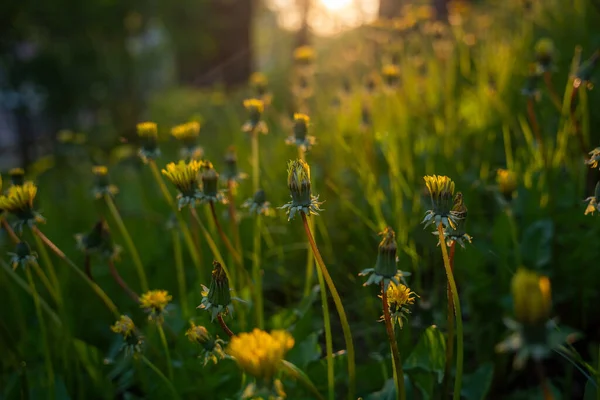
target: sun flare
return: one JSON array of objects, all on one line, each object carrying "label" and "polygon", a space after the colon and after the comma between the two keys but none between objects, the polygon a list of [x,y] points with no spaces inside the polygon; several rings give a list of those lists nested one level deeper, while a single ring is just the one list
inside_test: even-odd
[{"label": "sun flare", "polygon": [[320,0],[324,6],[328,9],[332,11],[335,11],[340,10],[349,6],[352,4],[352,0]]}]

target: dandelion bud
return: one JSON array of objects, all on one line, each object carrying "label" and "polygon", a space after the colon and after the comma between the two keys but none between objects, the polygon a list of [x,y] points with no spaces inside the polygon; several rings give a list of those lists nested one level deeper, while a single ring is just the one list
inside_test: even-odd
[{"label": "dandelion bud", "polygon": [[296,145],[304,151],[309,150],[316,141],[313,136],[308,135],[308,127],[310,119],[308,115],[300,113],[295,113],[294,118],[293,135],[286,139],[286,144],[291,145]]},{"label": "dandelion bud", "polygon": [[238,166],[237,161],[238,161],[236,152],[234,146],[230,146],[226,152],[224,161],[225,167],[224,171],[222,175],[225,180],[231,180],[235,181],[240,179],[240,174],[238,170]]},{"label": "dandelion bud", "polygon": [[432,209],[427,211],[426,217],[423,222],[427,226],[434,223],[436,226],[442,223],[444,227],[455,226],[456,216],[452,211],[455,186],[454,182],[447,176],[432,175],[434,176],[424,176],[425,183],[431,199]]},{"label": "dandelion bud", "polygon": [[305,161],[299,159],[288,162],[288,186],[292,200],[291,202],[281,207],[282,209],[286,209],[291,220],[297,212],[302,212],[306,215],[317,214],[320,210],[319,205],[323,203],[318,201],[318,197],[311,194],[310,167]]},{"label": "dandelion bud", "polygon": [[96,253],[107,259],[114,260],[118,258],[121,250],[121,248],[114,244],[108,225],[104,219],[96,223],[90,232],[86,234],[77,234],[75,237],[79,249],[86,254],[90,255]]},{"label": "dandelion bud", "polygon": [[271,216],[274,214],[274,210],[271,207],[271,203],[267,199],[266,194],[263,189],[258,189],[255,193],[252,198],[248,199],[242,204],[242,208],[247,208],[252,215],[258,215]]},{"label": "dandelion bud", "polygon": [[248,122],[253,126],[257,126],[261,119],[262,115],[264,111],[264,103],[262,100],[254,98],[244,100],[243,104],[248,112]]},{"label": "dandelion bud", "polygon": [[450,226],[444,230],[445,237],[449,247],[454,242],[458,242],[464,249],[465,245],[465,242],[472,243],[472,237],[466,233],[466,223],[468,214],[468,210],[464,202],[462,193],[458,192],[455,197],[454,201],[454,205],[451,212],[455,217],[456,223],[454,227]]},{"label": "dandelion bud", "polygon": [[157,140],[158,138],[157,127],[156,123],[152,122],[137,123],[137,133],[141,140],[142,145],[139,153],[141,157],[144,161],[157,158],[160,154]]},{"label": "dandelion bud", "polygon": [[14,185],[19,186],[24,184],[25,171],[21,168],[14,168],[9,171],[9,177],[10,175],[12,185]]},{"label": "dandelion bud", "polygon": [[114,185],[110,184],[107,167],[101,165],[99,166],[92,166],[92,172],[95,177],[95,184],[93,190],[94,196],[97,198],[102,198],[105,194],[112,197],[118,193],[118,188]]},{"label": "dandelion bud", "polygon": [[386,227],[384,231],[379,234],[384,237],[383,238],[379,245],[377,259],[375,269],[376,274],[389,279],[394,277],[397,273],[397,246],[395,238],[395,233],[392,228]]},{"label": "dandelion bud", "polygon": [[541,38],[535,45],[535,57],[537,62],[543,71],[549,70],[553,63],[555,50],[554,45],[551,39],[547,38]]},{"label": "dandelion bud", "polygon": [[16,244],[14,253],[8,253],[11,257],[11,264],[14,270],[19,266],[26,269],[29,265],[33,265],[37,263],[37,253],[31,251],[31,249],[28,243],[21,240],[20,242]]},{"label": "dandelion bud", "polygon": [[229,281],[226,273],[219,262],[214,261],[211,281],[209,289],[203,285],[202,299],[201,304],[197,307],[211,312],[211,317],[213,320],[220,314],[226,315],[233,313],[232,298],[230,292]]},{"label": "dandelion bud", "polygon": [[192,342],[202,346],[204,359],[203,365],[206,365],[210,360],[215,364],[221,359],[225,358],[225,354],[222,347],[225,343],[220,338],[213,339],[212,335],[208,331],[204,326],[198,326],[191,322],[190,323],[191,327],[186,331],[185,336]]},{"label": "dandelion bud", "polygon": [[589,84],[590,79],[593,72],[600,59],[600,50],[597,50],[589,59],[582,63],[576,73],[576,78],[574,82],[574,86],[576,87],[580,86],[583,81]]},{"label": "dandelion bud", "polygon": [[203,197],[206,199],[210,199],[217,198],[218,194],[218,181],[219,175],[214,168],[208,168],[203,171],[201,175],[202,186],[203,192]]},{"label": "dandelion bud", "polygon": [[161,325],[164,320],[164,316],[166,312],[166,309],[173,297],[165,290],[151,290],[141,295],[140,300],[140,307],[144,309],[149,315],[148,319],[156,322]]},{"label": "dandelion bud", "polygon": [[517,179],[516,175],[513,171],[505,169],[498,169],[496,179],[500,193],[507,199],[511,199],[517,187]]},{"label": "dandelion bud", "polygon": [[512,279],[512,292],[516,319],[521,323],[525,325],[542,325],[546,323],[550,317],[551,305],[551,295],[550,282],[548,278],[544,276],[540,276],[536,273],[520,267]]},{"label": "dandelion bud", "polygon": [[532,64],[529,68],[529,74],[526,79],[523,87],[520,92],[525,96],[531,98],[538,98],[540,94],[538,87],[540,80],[540,74],[536,65]]}]

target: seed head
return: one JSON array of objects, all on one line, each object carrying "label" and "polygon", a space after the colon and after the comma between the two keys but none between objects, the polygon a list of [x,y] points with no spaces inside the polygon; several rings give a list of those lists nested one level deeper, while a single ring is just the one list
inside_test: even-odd
[{"label": "seed head", "polygon": [[543,325],[549,320],[551,309],[551,291],[549,278],[545,276],[541,276],[536,273],[520,267],[512,279],[512,292],[516,319],[523,325]]},{"label": "seed head", "polygon": [[279,330],[272,331],[269,333],[256,328],[251,333],[242,333],[231,338],[227,351],[228,354],[234,357],[239,366],[247,373],[260,380],[270,382],[273,378],[286,354],[294,345],[294,339],[287,331]]},{"label": "seed head", "polygon": [[162,324],[167,307],[172,299],[172,296],[168,294],[167,290],[152,290],[143,294],[140,298],[140,307],[144,309],[149,315],[149,320],[154,321],[159,324]]},{"label": "seed head", "polygon": [[24,184],[25,172],[22,168],[14,168],[9,171],[9,177],[10,175],[12,185],[16,185],[17,186],[22,185]]}]

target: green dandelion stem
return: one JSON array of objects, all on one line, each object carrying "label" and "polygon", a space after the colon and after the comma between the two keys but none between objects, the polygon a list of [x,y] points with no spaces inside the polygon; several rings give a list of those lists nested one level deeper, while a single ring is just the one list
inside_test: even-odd
[{"label": "green dandelion stem", "polygon": [[181,304],[182,312],[186,319],[190,314],[188,306],[187,295],[187,289],[185,273],[183,263],[182,248],[180,236],[178,231],[174,229],[172,233],[173,246],[175,267],[176,271],[180,300]]},{"label": "green dandelion stem", "polygon": [[160,339],[164,349],[167,364],[169,380],[172,382],[174,377],[171,357],[169,347],[164,331],[162,324],[163,323],[158,323],[157,326],[158,331]]},{"label": "green dandelion stem", "polygon": [[314,384],[306,374],[294,364],[286,360],[282,360],[282,371],[290,377],[299,381],[303,385],[314,395],[316,399],[320,400],[324,400],[324,398]]},{"label": "green dandelion stem", "polygon": [[558,96],[556,91],[552,82],[551,72],[549,71],[545,71],[544,74],[544,82],[548,90],[552,102],[558,111],[561,111],[562,107],[561,101],[559,96]]},{"label": "green dandelion stem", "polygon": [[264,329],[264,311],[263,296],[262,275],[260,265],[262,245],[262,217],[257,214],[255,218],[253,238],[252,278],[254,286],[255,302],[254,306],[256,314],[256,324],[260,329]]},{"label": "green dandelion stem", "polygon": [[259,156],[260,158],[259,149],[259,132],[255,129],[251,132],[252,142],[251,140],[252,163],[252,170],[253,192],[255,193],[259,190],[260,186],[259,181],[260,183],[260,161]]},{"label": "green dandelion stem", "polygon": [[62,295],[59,282],[54,265],[50,256],[47,250],[42,241],[38,236],[34,235],[34,240],[35,238],[37,248],[39,252],[42,263],[46,268],[48,272],[49,281],[51,282],[52,286],[57,294],[58,305],[62,306],[63,302]]},{"label": "green dandelion stem", "polygon": [[394,328],[392,324],[387,296],[387,292],[385,289],[385,284],[382,280],[381,284],[382,296],[382,304],[384,316],[384,320],[392,354],[392,364],[395,380],[397,399],[404,400],[406,399],[406,392],[404,384],[404,374],[399,351],[395,335]]},{"label": "green dandelion stem", "polygon": [[91,257],[87,254],[86,253],[84,260],[84,270],[86,274],[90,279],[90,280],[94,281],[94,279],[92,275],[91,264]]},{"label": "green dandelion stem", "polygon": [[42,313],[39,294],[36,289],[32,274],[28,266],[25,269],[32,296],[33,298],[37,317],[39,324],[40,330],[44,343],[44,352],[45,364],[48,377],[48,382],[49,388],[48,393],[54,393],[54,384],[55,380],[50,351],[50,347],[48,338],[48,334]]},{"label": "green dandelion stem", "polygon": [[[33,297],[33,293],[29,285],[4,261],[0,260],[0,264],[5,271],[15,282],[15,283],[31,296]],[[43,298],[39,297],[38,296],[38,300],[42,309],[59,328],[63,327],[62,326],[62,322],[58,316]]]},{"label": "green dandelion stem", "polygon": [[[326,355],[328,387],[328,396],[329,400],[335,400],[335,372],[334,368],[332,335],[331,324],[331,320],[329,310],[327,294],[327,289],[324,280],[323,274],[320,269],[317,269],[317,276],[320,290],[320,294],[323,312],[324,327],[325,333]],[[313,259],[313,255],[309,254],[309,258]]]},{"label": "green dandelion stem", "polygon": [[228,209],[230,221],[230,226],[231,232],[235,246],[236,250],[238,254],[242,254],[242,247],[240,235],[234,194],[235,185],[234,184],[235,182],[230,179],[227,182],[228,192],[227,190],[228,198]]},{"label": "green dandelion stem", "polygon": [[[311,249],[309,247],[308,251],[306,263],[306,271],[304,293],[304,297],[308,297],[310,293],[312,286],[314,270],[314,258],[311,253]],[[305,161],[305,153],[302,147],[298,146],[298,156],[300,160]],[[311,230],[311,232],[314,231],[314,226],[312,218],[309,222],[309,227]]]},{"label": "green dandelion stem", "polygon": [[[87,283],[106,306],[115,316],[118,320],[121,314],[115,305],[105,292],[83,272],[80,269],[77,265],[73,262],[49,239],[34,225],[31,229],[35,236],[38,238],[60,258],[68,265]],[[45,247],[41,246],[40,251]]]},{"label": "green dandelion stem", "polygon": [[[442,395],[445,397],[449,390],[449,385],[451,373],[451,367],[454,356],[455,325],[454,322],[454,303],[449,282],[447,285],[447,298],[448,302],[447,321],[447,334],[446,353],[446,357],[442,387]],[[450,248],[449,261],[451,270],[453,270],[454,262],[455,242],[453,241]]]},{"label": "green dandelion stem", "polygon": [[546,155],[544,143],[542,136],[541,136],[539,124],[536,116],[534,103],[532,98],[528,98],[527,103],[527,109],[529,121],[533,132],[535,136],[536,140],[542,160],[546,163]]},{"label": "green dandelion stem", "polygon": [[53,287],[48,278],[37,262],[32,264],[31,264],[36,274],[50,295],[55,303],[60,306],[62,302],[54,287]]},{"label": "green dandelion stem", "polygon": [[161,380],[163,380],[168,388],[172,393],[174,399],[180,399],[180,397],[172,383],[154,364],[143,355],[139,356],[143,362],[154,372],[156,373]]},{"label": "green dandelion stem", "polygon": [[355,396],[356,377],[355,368],[355,355],[351,332],[347,317],[339,294],[331,277],[324,262],[314,239],[307,220],[306,214],[301,212],[304,228],[315,258],[333,298],[340,320],[347,349],[348,361],[349,388],[348,393],[348,397],[350,400],[354,400]]},{"label": "green dandelion stem", "polygon": [[228,337],[232,337],[235,336],[235,335],[232,330],[228,327],[221,313],[220,312],[217,316],[217,319],[219,324],[223,330],[228,336]]},{"label": "green dandelion stem", "polygon": [[236,264],[241,268],[243,268],[243,262],[241,257],[232,244],[226,235],[223,229],[217,216],[215,207],[214,202],[210,201],[209,204],[211,214],[218,232],[221,239],[234,259]]},{"label": "green dandelion stem", "polygon": [[195,267],[197,269],[199,276],[203,276],[203,271],[201,265],[200,257],[196,246],[187,225],[179,212],[172,196],[164,182],[162,177],[154,160],[149,160],[150,168],[157,183],[164,197],[168,204],[175,212],[175,216],[177,220],[187,247]]},{"label": "green dandelion stem", "polygon": [[193,217],[200,228],[212,252],[214,257],[221,265],[227,275],[230,283],[230,287],[234,288],[234,278],[231,274],[227,267],[223,258],[217,246],[212,237],[199,217],[195,208],[190,207],[190,211]]},{"label": "green dandelion stem", "polygon": [[139,303],[139,295],[136,293],[128,286],[120,275],[114,264],[113,260],[108,260],[109,271],[111,275],[116,282],[134,302]]},{"label": "green dandelion stem", "polygon": [[111,196],[106,194],[104,198],[111,213],[122,235],[129,252],[130,253],[139,278],[142,291],[145,292],[149,290],[148,281],[139,253],[127,228]]},{"label": "green dandelion stem", "polygon": [[438,226],[439,239],[446,273],[452,296],[456,321],[457,351],[457,356],[455,376],[454,387],[454,400],[460,400],[460,397],[462,382],[464,351],[463,323],[460,302],[456,285],[452,269],[449,258],[447,247],[444,238],[443,224],[441,222]]}]

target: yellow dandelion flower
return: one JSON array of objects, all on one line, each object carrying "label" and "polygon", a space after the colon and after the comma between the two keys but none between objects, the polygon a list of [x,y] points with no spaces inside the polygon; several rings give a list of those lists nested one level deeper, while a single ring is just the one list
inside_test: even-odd
[{"label": "yellow dandelion flower", "polygon": [[516,319],[523,324],[530,325],[541,325],[546,323],[550,317],[551,307],[551,287],[548,277],[539,275],[533,271],[529,271],[520,267],[513,277],[511,285]]},{"label": "yellow dandelion flower", "polygon": [[452,211],[455,186],[454,182],[449,177],[445,176],[432,175],[424,177],[425,184],[430,196],[432,205],[432,209],[428,211],[423,223],[427,226],[434,223],[437,227],[441,222],[446,227],[456,227],[456,216]]},{"label": "yellow dandelion flower", "polygon": [[315,52],[313,48],[311,46],[305,45],[306,46],[301,46],[296,48],[293,55],[294,59],[295,60],[300,63],[306,64],[311,62],[314,61],[315,57]]},{"label": "yellow dandelion flower", "polygon": [[389,310],[391,315],[392,323],[397,323],[401,329],[403,328],[404,320],[406,320],[411,312],[407,307],[414,304],[415,300],[420,297],[407,286],[401,283],[396,284],[395,282],[391,281],[386,292]]},{"label": "yellow dandelion flower", "polygon": [[262,114],[264,110],[264,103],[261,99],[251,98],[249,99],[244,100],[243,104],[246,109],[251,112],[255,112],[259,114]]},{"label": "yellow dandelion flower", "polygon": [[429,20],[433,18],[435,14],[435,11],[433,7],[426,5],[425,5],[418,7],[416,10],[416,17],[420,20]]},{"label": "yellow dandelion flower", "polygon": [[308,115],[301,113],[295,113],[294,116],[294,122],[304,122],[302,123],[307,124],[310,122],[310,118]]},{"label": "yellow dandelion flower", "polygon": [[509,197],[513,194],[517,187],[517,179],[516,175],[513,171],[505,169],[498,169],[497,174],[496,181],[498,185],[500,191],[504,196]]},{"label": "yellow dandelion flower", "polygon": [[200,169],[204,167],[204,162],[195,160],[191,160],[190,162],[179,161],[178,163],[171,163],[167,164],[166,169],[162,169],[162,174],[166,176],[171,183],[181,192],[178,195],[180,209],[186,205],[194,205],[196,200],[201,197],[198,181],[198,176]]},{"label": "yellow dandelion flower", "polygon": [[254,72],[250,77],[250,82],[251,86],[256,87],[254,88],[265,87],[268,83],[268,81],[266,75],[260,72]]},{"label": "yellow dandelion flower", "polygon": [[121,334],[125,338],[127,338],[133,334],[135,329],[135,325],[129,316],[123,315],[115,322],[115,324],[111,326],[111,330],[116,333]]},{"label": "yellow dandelion flower", "polygon": [[398,66],[391,64],[386,64],[382,69],[382,75],[386,78],[398,77],[400,75],[400,71]]},{"label": "yellow dandelion flower", "polygon": [[92,173],[97,176],[105,176],[108,174],[108,170],[106,166],[102,165],[97,165],[99,166],[93,166],[92,169]]},{"label": "yellow dandelion flower", "polygon": [[268,333],[259,329],[255,329],[249,333],[242,333],[231,338],[227,351],[228,354],[235,358],[239,366],[247,373],[259,379],[269,381],[272,379],[285,355],[294,345],[294,339],[288,332],[281,330],[276,330]]},{"label": "yellow dandelion flower", "polygon": [[168,294],[167,290],[152,290],[143,294],[140,298],[140,307],[148,311],[149,313],[149,319],[153,320],[157,320],[161,323],[163,314],[166,308],[172,299],[172,296]]},{"label": "yellow dandelion flower", "polygon": [[199,136],[200,128],[200,123],[196,121],[192,121],[187,123],[178,125],[171,129],[171,133],[175,138],[179,140],[186,141],[193,140]]},{"label": "yellow dandelion flower", "polygon": [[28,181],[21,185],[14,185],[10,187],[5,195],[0,197],[0,209],[1,209],[15,215],[20,219],[22,223],[26,223],[31,224],[37,222],[42,222],[43,218],[33,210],[33,203],[37,193],[37,187],[33,182]]},{"label": "yellow dandelion flower", "polygon": [[157,124],[153,122],[143,122],[137,124],[137,132],[138,136],[143,137],[156,138],[158,134],[157,131]]},{"label": "yellow dandelion flower", "polygon": [[185,336],[192,342],[201,344],[210,340],[211,337],[207,329],[203,326],[198,326],[191,322],[190,321],[191,327],[186,331]]}]

